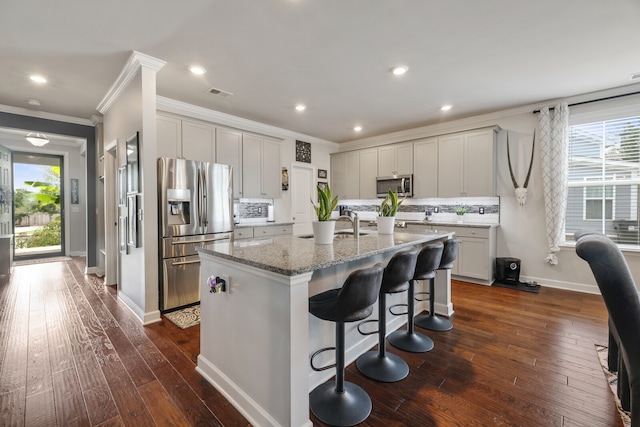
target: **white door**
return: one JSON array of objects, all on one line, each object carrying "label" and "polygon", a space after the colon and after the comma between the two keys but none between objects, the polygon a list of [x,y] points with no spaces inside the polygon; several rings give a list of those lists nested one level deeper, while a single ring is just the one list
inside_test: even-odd
[{"label": "white door", "polygon": [[293,228],[293,234],[296,235],[312,234],[312,221],[315,213],[311,204],[311,200],[316,201],[314,175],[315,177],[315,169],[312,165],[298,164],[292,164],[290,180],[293,218],[294,223]]}]

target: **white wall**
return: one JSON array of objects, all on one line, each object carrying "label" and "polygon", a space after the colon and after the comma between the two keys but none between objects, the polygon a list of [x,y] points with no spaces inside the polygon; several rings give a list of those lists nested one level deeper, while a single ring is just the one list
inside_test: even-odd
[{"label": "white wall", "polygon": [[[506,132],[509,131],[510,147],[514,172],[520,183],[524,180],[531,153],[531,144],[534,130],[537,125],[537,115],[532,112],[541,105],[537,105],[499,112],[457,121],[449,122],[341,144],[341,151],[357,149],[494,125],[499,125],[502,129],[498,137],[497,150],[497,194],[501,199],[500,226],[497,231],[497,257],[516,257],[522,260],[521,280],[534,280],[545,286],[562,288],[594,293],[599,293],[588,264],[576,255],[572,245],[563,246],[558,256],[558,265],[553,266],[546,263],[547,247],[544,201],[539,143],[536,145],[533,169],[528,189],[528,201],[524,207],[519,207],[516,200],[506,158]],[[575,97],[566,101],[570,103],[587,99],[595,99],[620,93],[631,93],[639,88],[630,86],[625,89]],[[640,277],[640,252],[625,251],[625,255],[634,276]],[[625,103],[622,97],[619,101],[607,101]]]}]

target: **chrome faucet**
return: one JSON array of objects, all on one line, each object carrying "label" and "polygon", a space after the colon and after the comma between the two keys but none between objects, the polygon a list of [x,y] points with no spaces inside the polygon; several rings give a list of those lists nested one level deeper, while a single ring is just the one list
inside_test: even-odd
[{"label": "chrome faucet", "polygon": [[355,237],[357,238],[359,237],[360,221],[357,213],[352,211],[350,212],[354,215],[353,216],[349,216],[345,215],[340,216],[335,220],[338,221],[343,220],[347,220],[351,222],[353,226],[353,229]]}]

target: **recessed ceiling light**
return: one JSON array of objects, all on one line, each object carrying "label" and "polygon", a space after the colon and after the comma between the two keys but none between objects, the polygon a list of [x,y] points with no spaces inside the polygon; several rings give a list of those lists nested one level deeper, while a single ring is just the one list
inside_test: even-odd
[{"label": "recessed ceiling light", "polygon": [[354,131],[359,132],[362,130],[362,126],[355,126],[354,129]]},{"label": "recessed ceiling light", "polygon": [[407,66],[401,65],[402,66],[397,66],[392,68],[391,71],[394,75],[399,76],[405,74],[408,70],[409,69]]},{"label": "recessed ceiling light", "polygon": [[40,75],[31,75],[30,78],[33,81],[37,83],[43,84],[47,82],[47,79],[44,77]]},{"label": "recessed ceiling light", "polygon": [[451,109],[452,107],[452,105],[444,105],[440,108],[442,112],[443,111],[447,111]]},{"label": "recessed ceiling light", "polygon": [[295,106],[295,109],[300,112],[304,111],[306,108],[306,106],[301,104]]},{"label": "recessed ceiling light", "polygon": [[198,75],[202,75],[206,73],[206,69],[200,66],[194,65],[192,66],[190,66],[189,69],[192,73]]}]

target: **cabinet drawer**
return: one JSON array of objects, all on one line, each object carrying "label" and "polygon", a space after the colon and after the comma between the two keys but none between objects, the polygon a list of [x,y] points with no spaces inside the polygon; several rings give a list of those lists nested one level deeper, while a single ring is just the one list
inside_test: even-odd
[{"label": "cabinet drawer", "polygon": [[463,227],[451,227],[451,229],[455,231],[457,237],[466,237],[485,238],[485,239],[489,238],[490,230],[489,228],[464,227]]},{"label": "cabinet drawer", "polygon": [[279,235],[292,234],[292,225],[285,225],[283,226],[272,226],[258,227],[254,227],[254,237]]},{"label": "cabinet drawer", "polygon": [[252,227],[247,227],[245,228],[235,229],[234,232],[234,239],[239,239],[250,238],[254,237],[254,228]]}]

